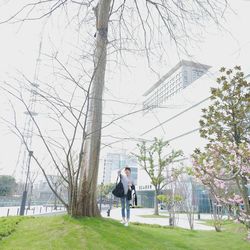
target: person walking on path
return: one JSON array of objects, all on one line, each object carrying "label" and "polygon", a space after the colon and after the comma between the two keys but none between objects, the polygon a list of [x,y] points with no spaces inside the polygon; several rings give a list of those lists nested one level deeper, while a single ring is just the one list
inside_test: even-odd
[{"label": "person walking on path", "polygon": [[[130,201],[132,198],[132,190],[135,189],[134,182],[131,175],[131,170],[127,165],[124,170],[125,175],[121,174],[121,170],[118,171],[118,176],[120,176],[122,184],[123,184],[124,192],[124,197],[121,197],[121,205],[122,223],[126,226],[128,226],[130,218]],[[125,211],[126,209],[126,213],[125,215]]]}]

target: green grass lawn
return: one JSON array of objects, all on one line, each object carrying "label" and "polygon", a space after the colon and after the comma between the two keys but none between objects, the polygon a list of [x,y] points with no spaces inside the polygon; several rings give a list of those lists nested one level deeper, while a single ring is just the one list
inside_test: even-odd
[{"label": "green grass lawn", "polygon": [[127,227],[111,219],[91,218],[86,218],[76,219],[66,216],[57,216],[53,217],[47,217],[25,218],[16,226],[16,230],[11,235],[0,240],[0,250],[47,250],[51,249],[60,250],[75,250],[79,249],[84,250],[140,250],[175,250],[179,249],[202,250],[229,250],[233,249],[244,250],[250,249],[250,244],[244,240],[246,232],[241,225],[229,223],[225,225],[225,229],[222,233],[217,233],[213,231],[193,231],[177,228],[173,229],[165,227],[133,224]]}]

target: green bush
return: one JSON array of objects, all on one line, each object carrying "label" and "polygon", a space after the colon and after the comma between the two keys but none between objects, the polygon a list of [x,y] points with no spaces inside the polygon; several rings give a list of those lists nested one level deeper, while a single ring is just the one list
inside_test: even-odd
[{"label": "green bush", "polygon": [[16,228],[18,224],[22,219],[23,221],[23,217],[1,217],[0,220],[0,240],[5,237],[9,236]]}]

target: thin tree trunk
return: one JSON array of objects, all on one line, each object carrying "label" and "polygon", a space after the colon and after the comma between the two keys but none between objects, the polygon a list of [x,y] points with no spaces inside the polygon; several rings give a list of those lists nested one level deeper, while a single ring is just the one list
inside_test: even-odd
[{"label": "thin tree trunk", "polygon": [[29,197],[30,195],[28,205],[28,209],[30,209],[32,200],[33,190],[33,184],[32,182],[30,190],[30,194]]},{"label": "thin tree trunk", "polygon": [[156,188],[155,190],[154,205],[154,215],[159,215],[158,202],[157,195],[158,197],[158,191]]},{"label": "thin tree trunk", "polygon": [[248,191],[247,182],[248,184],[246,177],[241,177],[242,189],[242,195],[244,203],[244,209],[246,214],[250,217],[250,207],[249,202]]},{"label": "thin tree trunk", "polygon": [[[57,197],[58,196],[54,195],[54,210],[57,210]],[[58,187],[56,183],[55,186],[55,191],[58,192]]]},{"label": "thin tree trunk", "polygon": [[193,206],[186,208],[188,209],[187,214],[189,225],[189,226],[192,231],[194,228],[194,215]]},{"label": "thin tree trunk", "polygon": [[102,102],[105,79],[106,62],[107,52],[107,41],[109,15],[111,0],[100,0],[95,10],[96,18],[96,47],[94,55],[94,78],[91,86],[89,110],[87,124],[87,136],[84,147],[84,157],[81,168],[80,181],[79,195],[77,207],[77,216],[99,216],[100,214],[97,204],[97,199],[96,195],[99,160],[101,137],[102,115]]}]

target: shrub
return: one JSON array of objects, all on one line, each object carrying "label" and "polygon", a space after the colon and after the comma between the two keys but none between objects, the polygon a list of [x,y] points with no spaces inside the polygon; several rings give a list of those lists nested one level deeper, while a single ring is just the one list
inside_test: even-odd
[{"label": "shrub", "polygon": [[20,221],[24,219],[23,217],[3,217],[1,218],[0,219],[0,240],[3,240],[1,239],[8,236],[13,232],[14,232],[17,226],[20,222]]}]

